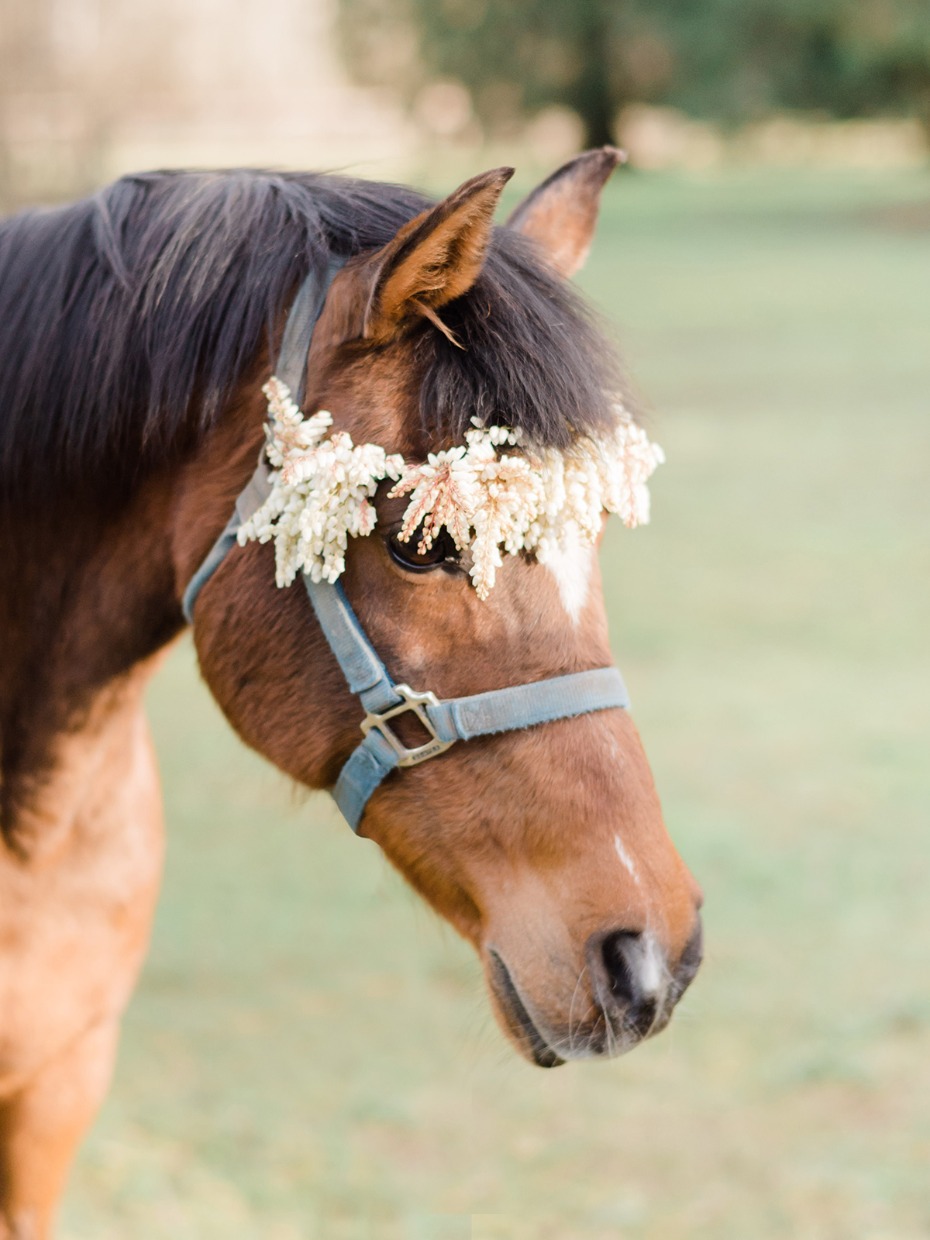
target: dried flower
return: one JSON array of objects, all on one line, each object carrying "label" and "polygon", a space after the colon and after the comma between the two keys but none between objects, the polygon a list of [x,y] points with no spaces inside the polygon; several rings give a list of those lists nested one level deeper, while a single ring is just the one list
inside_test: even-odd
[{"label": "dried flower", "polygon": [[545,563],[560,545],[579,539],[591,543],[598,537],[603,511],[617,513],[629,528],[649,521],[648,479],[665,457],[619,404],[613,432],[599,439],[582,437],[565,452],[533,446],[518,432],[505,427],[474,425],[465,435],[466,443],[431,455],[421,464],[408,464],[374,444],[354,445],[347,432],[335,432],[324,438],[333,420],[324,410],[304,419],[283,382],[273,376],[264,389],[268,399],[267,457],[272,466],[272,490],[267,500],[239,531],[239,542],[275,540],[277,585],[288,586],[300,570],[315,580],[335,581],[344,570],[348,536],[368,536],[376,525],[376,512],[370,501],[381,479],[395,479],[390,496],[410,496],[398,537],[407,542],[419,531],[418,551],[424,554],[444,527],[459,550],[471,552],[470,574],[480,599],[488,596],[505,553],[532,552]]},{"label": "dried flower", "polygon": [[268,398],[269,420],[266,453],[274,469],[271,474],[272,489],[267,499],[238,532],[238,542],[275,542],[277,585],[288,586],[299,571],[307,572],[313,581],[336,581],[344,570],[348,537],[368,536],[376,525],[376,512],[370,500],[382,478],[398,478],[404,461],[373,444],[354,445],[349,434],[337,431],[324,440],[323,436],[332,423],[331,415],[323,410],[306,420],[296,407],[286,386],[274,377],[263,389]]}]

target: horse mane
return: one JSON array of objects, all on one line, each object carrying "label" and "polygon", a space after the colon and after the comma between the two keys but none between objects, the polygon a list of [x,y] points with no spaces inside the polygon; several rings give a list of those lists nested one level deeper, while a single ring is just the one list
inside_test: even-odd
[{"label": "horse mane", "polygon": [[[63,488],[86,487],[114,498],[127,492],[142,476],[185,450],[215,422],[250,367],[267,351],[269,369],[274,326],[303,278],[313,269],[323,270],[330,252],[346,256],[385,244],[406,221],[432,203],[427,197],[403,187],[327,175],[238,170],[223,172],[157,172],[123,177],[91,198],[59,208],[28,211],[0,222],[0,497],[42,503]],[[507,422],[541,443],[564,446],[577,434],[601,429],[610,415],[610,393],[620,388],[614,354],[571,287],[551,272],[521,235],[498,227],[483,272],[470,292],[445,308],[442,317],[465,348],[455,348],[439,331],[424,327],[416,346],[426,365],[420,411],[424,428],[436,442],[461,440],[471,418]]]}]

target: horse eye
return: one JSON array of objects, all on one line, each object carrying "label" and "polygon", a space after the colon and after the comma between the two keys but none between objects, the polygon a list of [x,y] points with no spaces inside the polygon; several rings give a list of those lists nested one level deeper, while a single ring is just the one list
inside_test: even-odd
[{"label": "horse eye", "polygon": [[388,550],[393,560],[401,567],[408,571],[419,572],[429,571],[443,565],[456,562],[458,558],[458,552],[450,535],[444,528],[434,539],[430,548],[422,553],[418,549],[422,536],[420,530],[415,531],[407,541],[401,540],[397,530],[387,538]]}]

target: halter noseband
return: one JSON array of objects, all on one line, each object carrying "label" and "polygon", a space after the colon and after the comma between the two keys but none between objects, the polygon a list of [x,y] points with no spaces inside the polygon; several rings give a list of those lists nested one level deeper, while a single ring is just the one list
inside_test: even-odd
[{"label": "halter noseband", "polygon": [[[319,623],[353,693],[359,698],[365,714],[360,726],[364,737],[343,767],[331,794],[350,826],[356,831],[371,795],[394,768],[415,766],[444,752],[456,742],[612,708],[627,708],[630,700],[618,668],[605,667],[465,697],[440,700],[431,692],[416,692],[405,684],[395,684],[362,628],[339,582],[313,582],[305,572],[302,580]],[[301,402],[311,337],[333,279],[343,261],[332,257],[325,275],[312,271],[303,283],[289,312],[275,373],[294,393],[298,406]],[[237,500],[232,517],[186,588],[181,604],[189,623],[200,591],[235,545],[238,529],[264,501],[270,490],[269,470],[263,458]],[[414,714],[431,739],[411,749],[404,745],[390,724],[403,713]]]}]

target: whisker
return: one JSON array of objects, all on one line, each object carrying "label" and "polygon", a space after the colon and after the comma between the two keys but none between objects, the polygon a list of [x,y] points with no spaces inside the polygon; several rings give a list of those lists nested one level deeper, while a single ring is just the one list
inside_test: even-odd
[{"label": "whisker", "polygon": [[568,1028],[569,1053],[574,1054],[575,1046],[573,1024],[573,1017],[575,1004],[578,993],[587,970],[587,965],[583,964],[576,980],[569,1007]]}]

